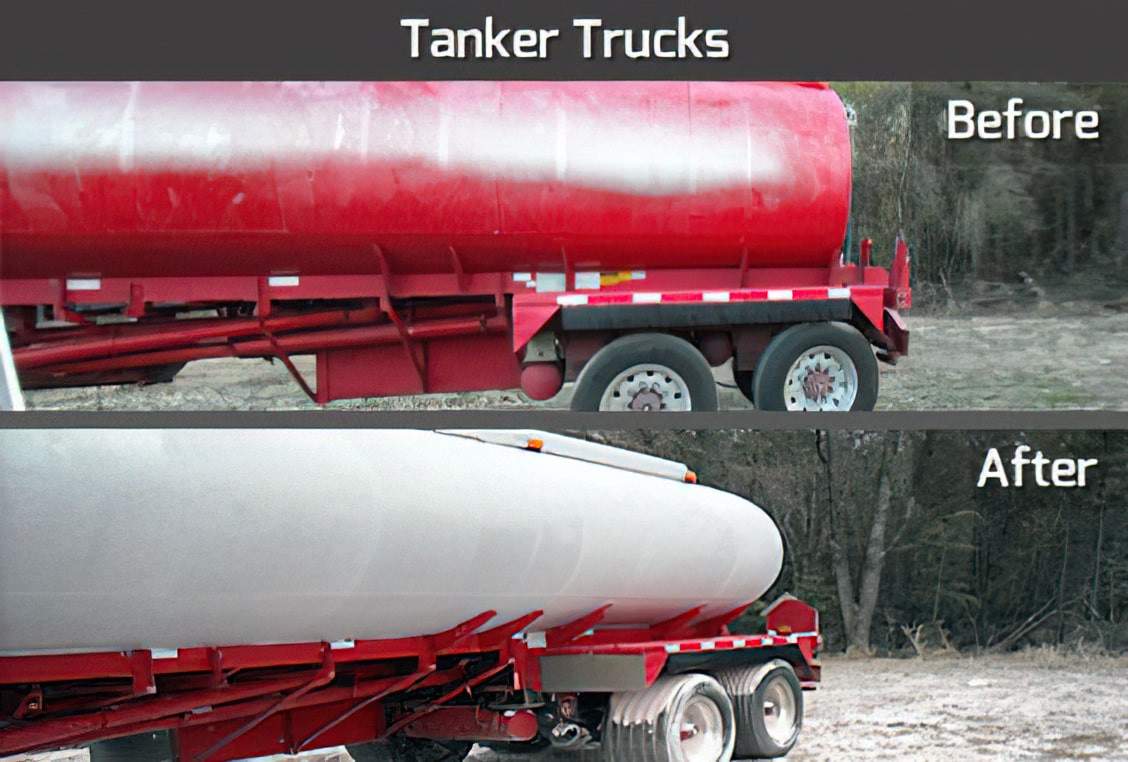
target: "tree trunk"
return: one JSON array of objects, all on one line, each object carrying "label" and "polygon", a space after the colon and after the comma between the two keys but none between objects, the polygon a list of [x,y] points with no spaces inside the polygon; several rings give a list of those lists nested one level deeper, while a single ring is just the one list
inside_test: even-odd
[{"label": "tree trunk", "polygon": [[1114,249],[1117,265],[1122,267],[1128,260],[1128,190],[1120,193],[1118,222]]},{"label": "tree trunk", "polygon": [[846,530],[846,519],[833,503],[831,437],[825,434],[825,453],[819,452],[825,466],[828,483],[828,501],[830,505],[832,558],[837,592],[841,610],[848,653],[871,653],[871,635],[872,623],[879,596],[886,555],[886,537],[893,500],[893,481],[897,458],[903,448],[905,433],[899,432],[884,439],[878,477],[877,498],[856,585],[853,577],[845,544]]},{"label": "tree trunk", "polygon": [[854,629],[849,643],[852,648],[869,652],[872,621],[878,599],[886,554],[886,535],[892,502],[892,476],[896,463],[896,457],[903,447],[904,432],[898,432],[896,437],[887,436],[884,443],[879,475],[878,493],[861,572],[859,597]]}]

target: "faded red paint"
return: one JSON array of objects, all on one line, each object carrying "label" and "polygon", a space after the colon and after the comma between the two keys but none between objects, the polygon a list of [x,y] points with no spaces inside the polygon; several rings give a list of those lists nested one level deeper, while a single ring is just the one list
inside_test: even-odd
[{"label": "faded red paint", "polygon": [[0,205],[1,273],[5,278],[207,276],[279,273],[354,275],[380,272],[371,247],[379,244],[396,273],[506,272],[571,268],[610,270],[739,267],[745,249],[751,267],[829,267],[837,258],[846,225],[850,188],[850,146],[844,110],[836,94],[826,87],[783,83],[588,82],[384,83],[0,83]]}]

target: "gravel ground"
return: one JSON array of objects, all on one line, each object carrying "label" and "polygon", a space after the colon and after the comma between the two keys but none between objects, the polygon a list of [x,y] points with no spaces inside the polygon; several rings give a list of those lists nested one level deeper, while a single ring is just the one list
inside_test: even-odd
[{"label": "gravel ground", "polygon": [[[895,367],[883,366],[878,409],[895,410],[955,409],[1128,409],[1128,313],[1089,306],[1084,309],[1048,308],[1029,314],[959,317],[910,317],[911,353]],[[253,410],[314,408],[279,363],[250,360],[224,359],[193,362],[170,384],[28,391],[26,395],[30,409],[132,410],[173,409],[188,410]],[[571,390],[567,388],[549,403],[533,403],[516,390],[344,400],[329,406],[338,409],[427,409],[566,408]],[[749,408],[749,404],[736,389],[721,387],[721,404],[724,409]],[[313,378],[313,358],[298,358],[298,365],[308,378]],[[723,367],[715,374],[721,383],[731,383],[731,372]]]}]

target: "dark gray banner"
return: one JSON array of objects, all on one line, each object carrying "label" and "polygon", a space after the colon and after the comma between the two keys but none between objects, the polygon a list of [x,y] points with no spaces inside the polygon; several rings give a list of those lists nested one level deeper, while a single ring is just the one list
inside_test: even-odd
[{"label": "dark gray banner", "polygon": [[[180,3],[127,1],[82,3],[31,0],[6,4],[0,31],[0,76],[10,79],[650,79],[1105,80],[1125,80],[1128,70],[1122,37],[1128,7],[1116,2],[1072,1],[904,3],[887,0],[845,3],[805,2],[589,2],[567,3],[334,0],[316,3],[292,0]],[[439,29],[481,35],[480,54],[468,47],[465,57],[449,56]],[[412,57],[412,29],[401,25],[402,19],[426,19],[427,26],[418,25],[418,57]],[[584,35],[590,35],[589,56],[584,55]],[[632,56],[625,48],[630,33]]]},{"label": "dark gray banner", "polygon": [[436,429],[459,428],[523,428],[557,430],[618,430],[747,429],[768,431],[813,429],[834,430],[1018,430],[1128,430],[1128,412],[1078,411],[1044,411],[881,412],[830,414],[810,414],[734,411],[711,413],[670,413],[653,415],[636,413],[576,413],[564,411],[312,411],[111,412],[79,411],[0,413],[0,428],[415,428]]}]

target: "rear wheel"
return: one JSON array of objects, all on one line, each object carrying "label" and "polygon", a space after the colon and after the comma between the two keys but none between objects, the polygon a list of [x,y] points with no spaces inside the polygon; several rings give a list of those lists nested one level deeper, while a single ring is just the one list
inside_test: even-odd
[{"label": "rear wheel", "polygon": [[571,405],[574,411],[715,411],[718,405],[716,387],[710,367],[701,352],[686,340],[668,334],[643,333],[624,336],[611,342],[598,351],[584,367],[577,382]]},{"label": "rear wheel", "polygon": [[645,691],[616,693],[612,695],[603,733],[604,758],[610,762],[629,760],[633,762],[727,762],[732,759],[735,740],[733,706],[724,689],[715,679],[702,673],[662,677]]},{"label": "rear wheel", "polygon": [[874,353],[865,337],[852,325],[836,323],[810,323],[793,326],[773,338],[758,361],[752,380],[753,399],[756,407],[763,410],[814,411],[829,412],[874,409],[878,390],[878,368]]},{"label": "rear wheel", "polygon": [[801,729],[803,716],[803,698],[800,684],[791,666],[782,660],[776,660],[767,664],[721,670],[714,674],[733,702],[736,730],[735,755],[739,758],[773,758],[787,755],[796,744]]}]

